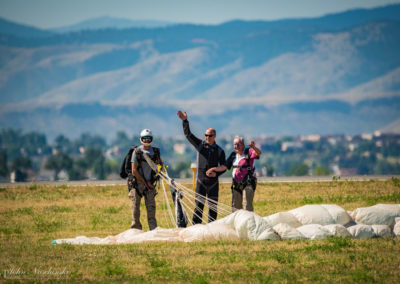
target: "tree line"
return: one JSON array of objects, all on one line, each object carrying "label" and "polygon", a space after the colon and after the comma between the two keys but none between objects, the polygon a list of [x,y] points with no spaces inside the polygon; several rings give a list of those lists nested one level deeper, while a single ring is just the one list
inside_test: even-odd
[{"label": "tree line", "polygon": [[[102,136],[88,133],[84,133],[74,140],[60,134],[50,144],[45,135],[36,131],[24,133],[20,130],[10,129],[0,129],[0,180],[9,181],[12,174],[15,181],[23,181],[31,179],[43,179],[43,172],[48,171],[52,172],[51,180],[58,180],[62,172],[68,180],[97,179],[106,179],[112,174],[117,178],[121,161],[131,146],[140,144],[138,135],[130,136],[122,131],[117,132],[114,139],[106,141]],[[335,170],[348,171],[353,174],[400,174],[400,135],[371,135],[365,139],[359,135],[351,137],[342,135],[328,136],[322,136],[314,141],[296,137],[280,137],[254,138],[259,145],[263,153],[260,160],[256,164],[257,171],[261,175],[273,176],[296,175],[335,175]],[[196,158],[196,153],[183,137],[179,138],[167,138],[155,137],[154,144],[161,148],[161,153],[168,166],[168,171],[171,177],[190,177],[190,165]],[[232,150],[232,137],[219,137],[217,143],[225,149],[227,156]],[[173,149],[176,144],[186,145],[185,150],[178,153]]]}]

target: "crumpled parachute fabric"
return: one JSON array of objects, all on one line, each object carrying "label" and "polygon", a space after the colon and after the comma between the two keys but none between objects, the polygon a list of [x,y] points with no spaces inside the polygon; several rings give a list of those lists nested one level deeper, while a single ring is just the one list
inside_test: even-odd
[{"label": "crumpled parachute fabric", "polygon": [[115,244],[139,243],[156,241],[173,242],[213,241],[218,240],[275,240],[298,239],[322,239],[333,236],[359,238],[388,237],[400,237],[400,204],[378,204],[370,207],[358,208],[351,212],[347,211],[339,206],[332,204],[324,205],[307,205],[285,212],[279,212],[266,217],[261,217],[255,213],[244,210],[239,210],[217,221],[203,225],[199,224],[185,228],[164,229],[159,227],[154,230],[146,232],[135,229],[130,229],[114,236],[109,236],[104,238],[80,236],[75,238],[60,239],[54,240],[53,244]]}]

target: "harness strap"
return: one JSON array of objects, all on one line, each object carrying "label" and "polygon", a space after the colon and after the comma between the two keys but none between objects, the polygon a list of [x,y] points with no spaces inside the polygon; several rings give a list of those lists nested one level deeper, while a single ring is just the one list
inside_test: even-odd
[{"label": "harness strap", "polygon": [[235,168],[241,169],[245,168],[249,171],[250,171],[253,169],[249,166],[245,165],[241,165],[239,166],[235,165],[231,167],[234,169],[237,169]]},{"label": "harness strap", "polygon": [[[154,154],[152,158],[150,157],[151,160],[155,163],[160,163],[160,149],[157,147],[153,147]],[[142,158],[144,153],[143,152],[139,147],[137,147],[138,151],[136,151],[136,155],[138,160],[138,169],[139,167],[140,169],[142,160],[146,160],[143,158]],[[156,175],[158,174],[152,169],[152,177],[150,181],[153,184],[158,182],[159,178],[160,177]],[[146,181],[147,181],[145,177],[143,177]]]},{"label": "harness strap", "polygon": [[233,165],[232,168],[242,170],[240,169],[246,168],[248,170],[248,174],[253,174],[254,170],[254,168],[252,168],[250,164],[250,160],[249,149],[247,148],[246,147],[244,151],[246,162],[246,164],[244,165]]},{"label": "harness strap", "polygon": [[232,190],[235,190],[239,192],[243,191],[244,188],[249,184],[253,185],[253,190],[255,190],[256,186],[256,177],[254,177],[254,170],[255,169],[250,166],[250,159],[249,150],[247,147],[245,150],[245,155],[246,163],[245,165],[237,166],[237,165],[232,167],[234,168],[241,169],[245,167],[248,171],[244,178],[243,178],[241,182],[236,182],[233,177],[232,180]]}]

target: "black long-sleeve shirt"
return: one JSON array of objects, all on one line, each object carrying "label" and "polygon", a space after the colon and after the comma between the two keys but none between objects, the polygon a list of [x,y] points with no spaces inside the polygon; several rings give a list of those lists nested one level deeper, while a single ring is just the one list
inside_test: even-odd
[{"label": "black long-sleeve shirt", "polygon": [[[189,122],[188,120],[183,120],[183,127],[184,133],[189,142],[193,145],[198,153],[197,157],[198,173],[199,176],[205,176],[206,171],[211,168],[226,164],[225,152],[222,148],[215,143],[212,146],[197,137],[190,131]],[[224,172],[217,172],[217,177],[223,173]]]}]

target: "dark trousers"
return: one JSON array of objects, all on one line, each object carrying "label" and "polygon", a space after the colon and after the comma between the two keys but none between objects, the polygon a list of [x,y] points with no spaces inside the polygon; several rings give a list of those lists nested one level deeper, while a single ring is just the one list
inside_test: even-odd
[{"label": "dark trousers", "polygon": [[183,211],[181,201],[180,203],[180,199],[177,195],[179,194],[178,193],[174,187],[172,186],[169,188],[171,189],[171,193],[174,204],[176,206],[176,210],[177,226],[181,228],[185,228],[187,225],[187,217]]},{"label": "dark trousers", "polygon": [[197,224],[202,223],[202,216],[204,207],[205,199],[205,195],[208,199],[208,204],[209,208],[208,217],[208,222],[211,222],[217,219],[217,206],[219,189],[219,185],[218,178],[209,178],[205,176],[198,176],[196,184],[196,200],[195,204],[196,204],[193,217],[193,224]]}]

